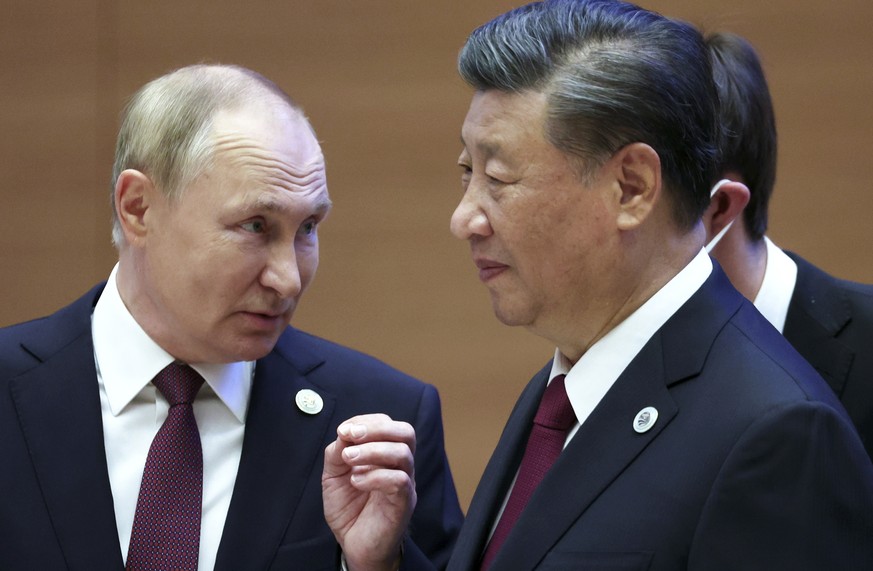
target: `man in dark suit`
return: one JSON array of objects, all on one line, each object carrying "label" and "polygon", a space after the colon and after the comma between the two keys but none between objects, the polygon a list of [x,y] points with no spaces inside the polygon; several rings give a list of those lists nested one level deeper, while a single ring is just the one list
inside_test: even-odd
[{"label": "man in dark suit", "polygon": [[[229,66],[191,66],[159,78],[138,91],[126,109],[119,137],[112,194],[118,262],[107,281],[55,315],[0,330],[0,568],[6,570],[217,569],[228,570],[427,569],[445,566],[462,517],[445,455],[437,391],[367,356],[288,327],[294,308],[313,276],[318,262],[317,227],[330,209],[321,150],[304,113],[274,83],[247,69]],[[356,524],[357,515],[376,511],[412,528],[408,536]],[[324,465],[323,450],[341,445],[350,461]]]},{"label": "man in dark suit", "polygon": [[703,216],[716,175],[716,93],[704,39],[693,27],[622,2],[606,0],[548,0],[515,9],[474,30],[459,56],[460,75],[476,90],[462,129],[461,167],[464,193],[450,223],[453,234],[470,243],[473,260],[500,322],[526,328],[556,345],[554,357],[531,381],[519,399],[476,491],[450,563],[450,570],[615,569],[678,570],[873,569],[873,468],[841,404],[815,372],[732,285],[705,253]]},{"label": "man in dark suit", "polygon": [[792,252],[784,252],[766,236],[769,201],[774,187],[777,161],[777,135],[773,105],[761,63],[752,45],[741,37],[727,33],[715,33],[706,38],[713,62],[713,70],[720,101],[720,177],[733,182],[723,185],[704,216],[713,254],[733,283],[815,368],[839,397],[858,430],[868,454],[873,457],[873,335],[873,287],[834,278]]}]

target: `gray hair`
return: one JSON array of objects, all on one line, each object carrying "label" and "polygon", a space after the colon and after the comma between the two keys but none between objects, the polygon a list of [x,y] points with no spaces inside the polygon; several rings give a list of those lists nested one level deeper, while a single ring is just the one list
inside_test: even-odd
[{"label": "gray hair", "polygon": [[115,184],[121,172],[127,169],[139,170],[148,176],[160,191],[172,198],[178,198],[185,187],[210,167],[213,154],[212,135],[213,119],[217,112],[236,108],[267,99],[283,103],[293,110],[301,110],[280,87],[260,74],[242,67],[226,65],[193,65],[176,70],[148,83],[132,96],[122,115],[112,175],[110,199],[112,204],[113,220],[112,239],[117,248],[125,242],[114,203]]},{"label": "gray hair", "polygon": [[493,89],[506,92],[538,91],[546,94],[549,108],[544,132],[551,143],[577,160],[586,176],[626,144],[640,141],[652,146],[659,156],[666,185],[673,198],[674,219],[681,228],[690,229],[699,219],[709,202],[709,189],[716,175],[716,147],[715,143],[717,96],[713,83],[709,57],[701,34],[692,26],[618,0],[547,0],[522,6],[496,18],[473,31],[459,55],[459,71],[465,81],[478,90]]}]

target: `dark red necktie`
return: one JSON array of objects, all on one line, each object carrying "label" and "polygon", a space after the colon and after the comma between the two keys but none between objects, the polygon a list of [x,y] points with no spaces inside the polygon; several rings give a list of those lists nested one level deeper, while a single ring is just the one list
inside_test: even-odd
[{"label": "dark red necktie", "polygon": [[487,570],[490,566],[533,493],[562,451],[568,432],[576,424],[576,417],[568,398],[564,384],[564,374],[554,378],[545,390],[535,417],[516,481],[499,522],[486,549],[481,567],[482,571]]},{"label": "dark red necktie", "polygon": [[126,567],[127,571],[196,571],[198,566],[202,501],[203,464],[201,442],[191,403],[205,380],[188,365],[171,364],[157,374],[153,382],[170,403],[168,417],[154,438],[147,457],[132,530]]}]

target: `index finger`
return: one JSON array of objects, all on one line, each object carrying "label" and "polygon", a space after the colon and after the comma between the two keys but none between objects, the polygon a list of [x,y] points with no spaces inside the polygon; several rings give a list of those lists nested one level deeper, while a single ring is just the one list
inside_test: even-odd
[{"label": "index finger", "polygon": [[337,432],[340,439],[346,442],[355,444],[383,441],[405,443],[414,453],[416,437],[414,429],[408,422],[396,421],[384,414],[379,413],[354,416],[339,425]]}]

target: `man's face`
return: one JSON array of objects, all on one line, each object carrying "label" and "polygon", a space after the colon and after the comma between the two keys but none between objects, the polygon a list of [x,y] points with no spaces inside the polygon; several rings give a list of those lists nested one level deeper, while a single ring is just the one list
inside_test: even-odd
[{"label": "man's face", "polygon": [[330,208],[321,149],[306,121],[299,114],[283,106],[266,104],[251,109],[221,112],[214,119],[215,158],[213,166],[185,189],[180,199],[172,201],[157,192],[145,216],[148,230],[141,273],[134,278],[140,282],[137,320],[145,320],[144,328],[172,355],[187,362],[224,362],[258,359],[269,352],[288,323],[301,295],[313,278],[318,262],[317,224],[323,220]]},{"label": "man's face", "polygon": [[456,237],[469,241],[480,280],[489,288],[496,317],[507,325],[520,325],[554,341],[569,333],[574,324],[594,311],[606,309],[611,287],[610,258],[617,252],[614,232],[615,206],[622,190],[597,170],[591,177],[591,182],[582,181],[577,164],[545,139],[546,98],[542,93],[526,92],[511,94],[489,89],[474,96],[462,129],[463,150],[458,162],[463,168],[462,182],[464,194],[451,219],[451,230]]}]

